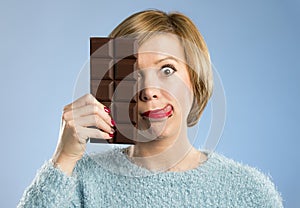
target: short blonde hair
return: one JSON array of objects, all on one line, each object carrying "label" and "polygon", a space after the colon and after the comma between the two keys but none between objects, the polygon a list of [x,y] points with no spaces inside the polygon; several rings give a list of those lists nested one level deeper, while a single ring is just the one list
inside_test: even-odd
[{"label": "short blonde hair", "polygon": [[213,88],[213,78],[210,57],[208,49],[204,40],[198,29],[190,19],[184,15],[178,12],[165,13],[165,12],[157,10],[146,10],[134,14],[130,16],[123,21],[113,30],[109,36],[113,38],[125,36],[130,36],[138,39],[139,45],[153,36],[157,32],[165,32],[175,34],[180,38],[185,54],[186,62],[190,79],[193,87],[194,99],[193,103],[187,119],[187,125],[192,126],[197,123],[206,105],[212,94]]}]

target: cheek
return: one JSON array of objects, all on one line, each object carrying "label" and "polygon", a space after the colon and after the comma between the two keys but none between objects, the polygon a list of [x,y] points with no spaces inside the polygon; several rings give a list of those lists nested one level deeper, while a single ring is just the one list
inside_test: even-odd
[{"label": "cheek", "polygon": [[175,111],[183,113],[182,114],[182,116],[186,117],[190,110],[192,105],[193,99],[193,92],[189,79],[176,78],[171,82],[173,83],[169,83],[168,92],[166,96],[168,96],[168,99],[172,100],[176,108]]}]

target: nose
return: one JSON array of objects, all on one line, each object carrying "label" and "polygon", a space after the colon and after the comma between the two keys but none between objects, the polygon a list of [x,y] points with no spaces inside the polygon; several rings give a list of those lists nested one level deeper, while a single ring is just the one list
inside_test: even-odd
[{"label": "nose", "polygon": [[140,100],[145,102],[149,101],[153,101],[154,100],[159,99],[160,95],[159,89],[155,88],[145,88],[141,90],[139,97]]},{"label": "nose", "polygon": [[157,76],[156,69],[154,68],[146,68],[140,70],[140,74],[138,83],[138,87],[140,91],[139,96],[139,100],[146,102],[155,100],[160,99],[161,95],[160,85],[161,85],[158,77]]}]

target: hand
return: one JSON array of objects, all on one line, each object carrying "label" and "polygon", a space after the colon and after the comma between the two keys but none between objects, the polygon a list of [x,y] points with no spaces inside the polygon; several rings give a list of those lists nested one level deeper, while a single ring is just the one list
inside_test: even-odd
[{"label": "hand", "polygon": [[[114,132],[112,119],[109,114],[109,109],[99,102],[91,94],[87,94],[72,103],[65,106],[62,115],[61,126],[58,143],[56,150],[53,156],[53,162],[59,166],[62,170],[68,174],[71,174],[74,168],[77,161],[81,159],[83,155],[86,148],[86,143],[88,138],[111,139]],[[95,128],[89,128],[91,127],[97,127]]]}]

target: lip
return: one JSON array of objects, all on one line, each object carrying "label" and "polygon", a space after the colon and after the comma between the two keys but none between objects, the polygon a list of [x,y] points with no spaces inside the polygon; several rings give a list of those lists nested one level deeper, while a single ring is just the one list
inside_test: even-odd
[{"label": "lip", "polygon": [[163,108],[154,110],[150,110],[145,112],[140,115],[143,117],[151,118],[155,119],[166,118],[170,116],[171,114],[172,116],[173,111],[173,107],[169,104],[167,105]]}]

